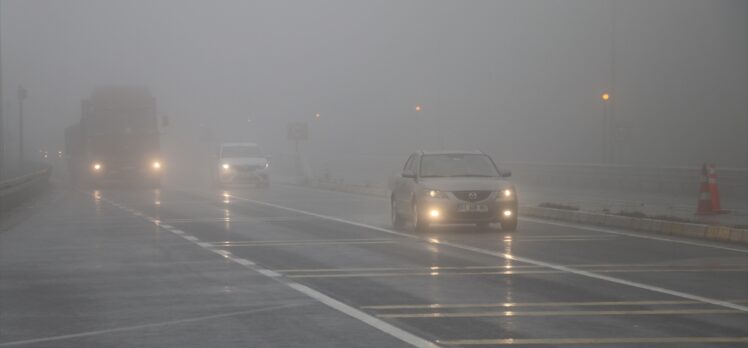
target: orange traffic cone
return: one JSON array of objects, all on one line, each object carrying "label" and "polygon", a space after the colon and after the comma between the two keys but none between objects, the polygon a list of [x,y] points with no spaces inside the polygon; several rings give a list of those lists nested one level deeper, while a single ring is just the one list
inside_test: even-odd
[{"label": "orange traffic cone", "polygon": [[701,177],[697,210],[696,215],[706,215],[723,214],[729,212],[721,209],[720,198],[718,188],[716,181],[716,166],[712,164],[707,165],[706,163],[702,165],[702,173]]},{"label": "orange traffic cone", "polygon": [[703,164],[702,167],[697,208],[696,215],[704,215],[711,214],[712,208],[711,196],[709,193],[708,175],[707,171],[706,164]]},{"label": "orange traffic cone", "polygon": [[712,211],[716,214],[725,214],[730,212],[727,210],[722,210],[720,202],[721,202],[717,182],[716,165],[712,163],[707,168],[708,177],[708,181],[711,199],[712,205]]}]

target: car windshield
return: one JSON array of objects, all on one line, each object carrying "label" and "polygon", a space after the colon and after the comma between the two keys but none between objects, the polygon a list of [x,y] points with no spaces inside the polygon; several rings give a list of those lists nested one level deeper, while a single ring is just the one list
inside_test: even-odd
[{"label": "car windshield", "polygon": [[220,155],[224,158],[239,158],[258,157],[262,157],[262,153],[259,147],[255,146],[224,146]]},{"label": "car windshield", "polygon": [[492,161],[488,156],[479,154],[441,154],[437,155],[424,155],[421,160],[420,177],[498,177],[499,175]]}]

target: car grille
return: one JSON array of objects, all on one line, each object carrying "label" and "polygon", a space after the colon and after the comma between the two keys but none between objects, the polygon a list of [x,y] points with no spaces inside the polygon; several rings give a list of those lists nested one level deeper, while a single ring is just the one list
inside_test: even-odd
[{"label": "car grille", "polygon": [[459,199],[465,201],[473,202],[480,201],[484,200],[489,197],[492,191],[456,191],[452,193]]}]

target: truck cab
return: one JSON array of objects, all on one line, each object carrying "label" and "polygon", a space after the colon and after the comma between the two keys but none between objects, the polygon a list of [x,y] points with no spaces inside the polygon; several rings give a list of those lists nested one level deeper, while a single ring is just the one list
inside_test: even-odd
[{"label": "truck cab", "polygon": [[219,186],[223,187],[233,184],[253,184],[259,187],[267,188],[270,184],[269,174],[269,170],[271,162],[270,157],[264,153],[262,149],[255,143],[224,143],[220,145],[218,158],[216,180]]}]

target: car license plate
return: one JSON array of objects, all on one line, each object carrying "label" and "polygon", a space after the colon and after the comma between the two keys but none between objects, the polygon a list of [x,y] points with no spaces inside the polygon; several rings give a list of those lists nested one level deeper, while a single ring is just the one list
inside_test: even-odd
[{"label": "car license plate", "polygon": [[466,204],[459,204],[457,208],[458,213],[459,212],[487,212],[488,210],[488,206],[484,204],[464,203]]}]

